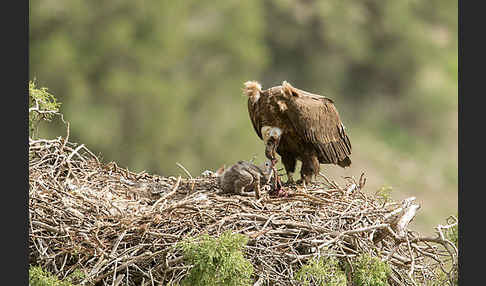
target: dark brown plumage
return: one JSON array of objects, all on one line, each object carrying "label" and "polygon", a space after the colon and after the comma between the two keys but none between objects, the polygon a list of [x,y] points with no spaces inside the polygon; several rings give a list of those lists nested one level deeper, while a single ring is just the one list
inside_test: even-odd
[{"label": "dark brown plumage", "polygon": [[275,152],[279,154],[286,170],[289,182],[293,181],[292,177],[297,160],[302,161],[301,177],[306,183],[310,183],[313,175],[318,175],[321,164],[334,164],[344,167],[350,166],[351,143],[346,133],[345,128],[340,119],[338,112],[331,99],[295,88],[285,81],[279,86],[263,90],[258,82],[250,81],[245,83],[244,93],[248,96],[248,109],[251,121],[258,136],[264,141],[266,146],[265,153],[269,159],[275,160]]}]

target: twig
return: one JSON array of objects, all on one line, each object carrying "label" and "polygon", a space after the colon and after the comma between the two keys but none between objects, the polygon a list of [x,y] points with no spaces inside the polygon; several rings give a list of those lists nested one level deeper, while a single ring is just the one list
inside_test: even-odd
[{"label": "twig", "polygon": [[153,209],[154,208],[162,201],[167,199],[176,193],[179,186],[179,184],[181,180],[181,176],[179,176],[176,183],[175,184],[173,188],[170,193],[165,194],[158,199],[153,205]]},{"label": "twig", "polygon": [[187,169],[179,163],[177,162],[176,161],[176,165],[182,169],[190,178],[191,179],[193,179],[192,175],[191,175]]}]

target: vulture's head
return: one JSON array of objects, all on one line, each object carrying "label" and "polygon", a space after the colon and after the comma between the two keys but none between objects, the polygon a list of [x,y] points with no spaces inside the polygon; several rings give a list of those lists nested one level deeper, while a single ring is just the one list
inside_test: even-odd
[{"label": "vulture's head", "polygon": [[260,84],[256,81],[248,81],[244,83],[244,87],[245,86],[243,90],[245,95],[248,96],[252,103],[253,103],[257,102],[260,96],[261,91],[262,93],[262,88]]},{"label": "vulture's head", "polygon": [[276,150],[279,144],[282,133],[281,129],[277,127],[268,126],[264,126],[261,130],[262,135],[264,143],[265,143],[265,156],[272,161],[273,164],[277,163],[276,162]]}]

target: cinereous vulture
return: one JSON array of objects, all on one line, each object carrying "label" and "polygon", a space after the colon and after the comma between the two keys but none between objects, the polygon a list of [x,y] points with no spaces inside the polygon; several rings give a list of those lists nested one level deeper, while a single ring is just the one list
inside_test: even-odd
[{"label": "cinereous vulture", "polygon": [[251,121],[257,134],[265,143],[265,156],[276,164],[276,157],[275,152],[280,155],[287,174],[288,183],[293,183],[293,174],[295,170],[297,160],[302,162],[300,182],[311,183],[314,176],[318,176],[320,169],[320,164],[335,164],[345,168],[351,165],[351,144],[337,110],[332,100],[326,97],[301,90],[294,87],[285,81],[280,85],[263,90],[260,84],[255,81],[249,81],[244,84],[244,93],[248,98],[248,110]]}]

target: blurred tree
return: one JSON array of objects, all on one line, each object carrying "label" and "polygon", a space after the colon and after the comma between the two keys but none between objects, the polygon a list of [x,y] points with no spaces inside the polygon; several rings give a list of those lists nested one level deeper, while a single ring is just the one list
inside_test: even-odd
[{"label": "blurred tree", "polygon": [[[71,125],[71,139],[84,143],[110,161],[114,160],[132,169],[170,175],[180,171],[175,163],[179,162],[196,175],[205,169],[212,169],[257,155],[259,160],[263,159],[262,145],[251,127],[241,90],[244,80],[260,80],[265,88],[287,80],[297,87],[329,96],[336,100],[346,126],[354,125],[352,133],[362,129],[375,134],[394,149],[415,151],[421,145],[428,152],[430,143],[450,137],[450,131],[442,128],[448,111],[457,107],[457,1],[325,1],[305,0],[229,1],[219,0],[204,4],[200,1],[158,1],[30,0],[30,78],[35,77],[41,86],[47,86],[63,103],[62,111]],[[51,136],[64,131],[64,127],[52,125],[44,131]]]},{"label": "blurred tree", "polygon": [[[71,138],[91,146],[105,157],[135,169],[170,174],[177,170],[176,161],[180,162],[191,170],[199,170],[231,160],[237,160],[242,153],[227,153],[233,149],[249,151],[247,136],[239,134],[248,124],[246,116],[235,116],[235,110],[244,115],[245,108],[241,94],[242,80],[255,77],[265,65],[265,50],[263,43],[261,8],[258,1],[213,1],[209,7],[197,1],[40,1],[30,1],[30,74],[43,84],[49,86],[64,104],[62,112],[71,123]],[[60,129],[47,131],[54,134]]]},{"label": "blurred tree", "polygon": [[[265,19],[269,19],[266,26],[266,37],[269,48],[271,61],[269,65],[273,72],[265,73],[265,81],[269,84],[280,82],[282,78],[294,79],[296,86],[301,86],[318,91],[330,91],[333,97],[342,97],[349,101],[362,101],[374,95],[381,95],[397,97],[407,95],[410,91],[417,74],[424,64],[437,64],[434,60],[441,60],[436,55],[444,46],[439,45],[431,38],[440,30],[446,37],[453,38],[457,30],[457,1],[390,1],[386,2],[375,0],[349,2],[343,1],[288,0],[280,1],[265,1]],[[453,45],[448,48],[453,54],[457,52]],[[360,104],[354,104],[354,108],[359,109]]]}]

